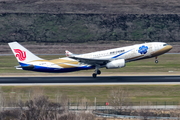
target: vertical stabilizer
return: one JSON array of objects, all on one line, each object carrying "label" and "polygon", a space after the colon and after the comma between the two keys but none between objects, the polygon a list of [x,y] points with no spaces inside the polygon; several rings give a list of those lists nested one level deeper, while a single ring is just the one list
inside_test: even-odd
[{"label": "vertical stabilizer", "polygon": [[19,63],[26,63],[36,60],[44,60],[38,57],[34,54],[18,43],[16,42],[10,42],[12,43],[8,43],[12,51]]}]

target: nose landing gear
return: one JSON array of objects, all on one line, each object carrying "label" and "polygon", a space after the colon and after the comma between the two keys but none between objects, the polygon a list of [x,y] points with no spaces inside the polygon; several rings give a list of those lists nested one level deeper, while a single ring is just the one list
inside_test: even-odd
[{"label": "nose landing gear", "polygon": [[155,62],[157,65],[158,61],[157,57],[155,57],[155,58]]}]

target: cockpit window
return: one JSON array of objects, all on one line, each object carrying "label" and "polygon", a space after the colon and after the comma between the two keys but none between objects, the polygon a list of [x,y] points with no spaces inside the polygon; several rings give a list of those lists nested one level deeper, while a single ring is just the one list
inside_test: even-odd
[{"label": "cockpit window", "polygon": [[167,46],[169,44],[163,44],[163,46]]}]

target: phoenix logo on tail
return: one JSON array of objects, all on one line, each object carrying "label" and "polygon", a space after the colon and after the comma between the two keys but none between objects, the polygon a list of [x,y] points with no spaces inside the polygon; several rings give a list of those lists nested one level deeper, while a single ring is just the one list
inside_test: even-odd
[{"label": "phoenix logo on tail", "polygon": [[26,58],[26,52],[19,49],[14,49],[14,52],[17,54],[15,55],[20,61],[24,61]]}]

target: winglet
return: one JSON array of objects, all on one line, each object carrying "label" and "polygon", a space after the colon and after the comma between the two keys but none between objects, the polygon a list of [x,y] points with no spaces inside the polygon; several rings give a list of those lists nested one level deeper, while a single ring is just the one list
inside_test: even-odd
[{"label": "winglet", "polygon": [[65,54],[67,57],[73,57],[74,55],[74,54],[67,50],[66,49]]}]

